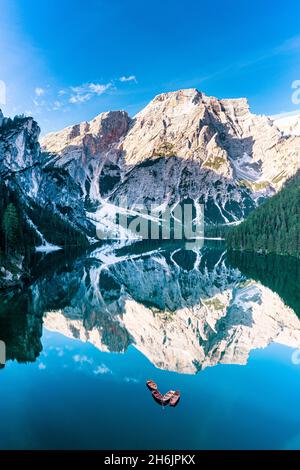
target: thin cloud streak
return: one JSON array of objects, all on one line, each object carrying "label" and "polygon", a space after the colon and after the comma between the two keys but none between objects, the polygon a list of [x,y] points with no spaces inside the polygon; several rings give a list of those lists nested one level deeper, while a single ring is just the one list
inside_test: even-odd
[{"label": "thin cloud streak", "polygon": [[135,75],[132,75],[128,76],[121,76],[119,79],[120,82],[128,82],[132,81],[136,83],[137,83],[137,80]]},{"label": "thin cloud streak", "polygon": [[298,35],[287,39],[277,46],[265,52],[260,55],[246,61],[241,61],[203,76],[183,81],[178,80],[169,82],[164,84],[165,87],[196,87],[203,83],[222,76],[226,74],[231,75],[235,74],[239,71],[244,69],[249,68],[257,64],[261,63],[274,57],[286,54],[300,50],[300,35]]}]

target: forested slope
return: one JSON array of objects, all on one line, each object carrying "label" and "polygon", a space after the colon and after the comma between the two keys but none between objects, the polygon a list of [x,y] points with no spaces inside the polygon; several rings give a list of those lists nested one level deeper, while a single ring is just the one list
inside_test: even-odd
[{"label": "forested slope", "polygon": [[269,199],[248,216],[248,218],[238,226],[232,228],[226,235],[227,244],[229,249],[251,251],[266,253],[274,253],[293,256],[300,257],[300,172],[296,176],[286,184],[284,188],[276,195]]}]

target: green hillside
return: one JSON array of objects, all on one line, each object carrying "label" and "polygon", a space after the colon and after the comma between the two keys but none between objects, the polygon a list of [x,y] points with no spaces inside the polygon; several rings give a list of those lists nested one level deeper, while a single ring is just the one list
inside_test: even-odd
[{"label": "green hillside", "polygon": [[251,213],[245,221],[239,225],[230,229],[226,235],[226,239],[229,250],[241,250],[264,253],[275,253],[283,255],[288,255],[300,257],[300,173],[298,172],[297,176],[290,180],[278,194],[268,200]]}]

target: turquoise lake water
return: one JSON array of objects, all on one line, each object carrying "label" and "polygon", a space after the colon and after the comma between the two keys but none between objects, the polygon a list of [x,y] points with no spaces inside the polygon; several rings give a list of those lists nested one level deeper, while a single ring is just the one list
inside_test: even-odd
[{"label": "turquoise lake water", "polygon": [[[164,251],[104,266],[97,253],[87,258],[66,261],[62,255],[51,263],[51,269],[44,266],[41,274],[24,291],[1,298],[0,333],[7,346],[7,363],[0,373],[0,449],[287,449],[300,448],[300,369],[295,352],[300,345],[300,322],[297,315],[298,301],[297,287],[274,282],[267,273],[280,263],[282,270],[298,269],[293,260],[260,259],[257,263],[229,258],[223,249],[206,249],[198,256],[181,249]],[[176,408],[158,406],[145,385],[146,379],[153,379],[163,393],[171,389],[181,390],[181,400]]]}]

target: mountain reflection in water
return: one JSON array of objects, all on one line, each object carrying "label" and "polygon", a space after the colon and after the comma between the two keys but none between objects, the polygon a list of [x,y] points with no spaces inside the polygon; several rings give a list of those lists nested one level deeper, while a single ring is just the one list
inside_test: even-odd
[{"label": "mountain reflection in water", "polygon": [[246,364],[252,349],[264,348],[273,342],[296,348],[300,348],[299,293],[299,262],[292,259],[235,253],[228,255],[223,245],[212,248],[207,245],[197,253],[177,246],[145,252],[118,255],[110,252],[108,248],[98,248],[88,256],[78,256],[72,259],[61,252],[45,257],[37,265],[35,281],[20,292],[7,294],[0,299],[0,334],[7,347],[7,360],[15,359],[20,362],[34,362],[43,349],[41,341],[43,326],[47,330],[93,344],[99,350],[109,352],[125,352],[131,344],[151,361],[157,368],[187,374],[194,374],[207,367],[219,364]]}]

